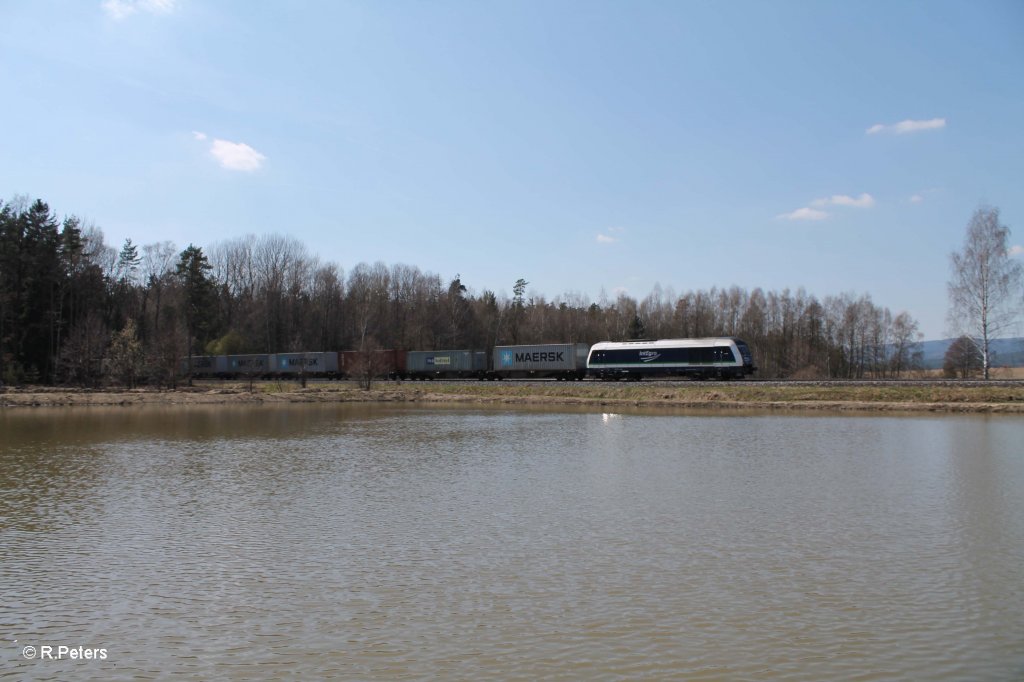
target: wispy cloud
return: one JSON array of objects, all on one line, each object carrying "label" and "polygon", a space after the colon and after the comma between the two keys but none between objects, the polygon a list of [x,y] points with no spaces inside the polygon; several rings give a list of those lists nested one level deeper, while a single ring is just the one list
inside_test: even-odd
[{"label": "wispy cloud", "polygon": [[875,124],[866,130],[866,134],[871,135],[886,133],[887,134],[903,134],[942,129],[946,126],[946,118],[934,118],[926,120],[906,120],[893,124]]},{"label": "wispy cloud", "polygon": [[840,207],[871,208],[876,204],[875,200],[869,193],[863,193],[856,197],[845,195],[833,195],[811,201],[808,206],[802,207],[790,212],[777,215],[776,219],[795,221],[817,221],[824,220],[830,217],[830,213],[822,209],[829,207]]},{"label": "wispy cloud", "polygon": [[174,11],[177,5],[177,0],[104,0],[101,5],[105,13],[115,20],[120,21],[140,12],[152,14],[168,14]]},{"label": "wispy cloud", "polygon": [[906,200],[912,204],[920,204],[926,201],[930,196],[934,195],[940,191],[939,188],[927,188],[914,193]]},{"label": "wispy cloud", "polygon": [[1014,257],[1024,255],[1024,246],[1020,245],[1012,245],[1008,250],[1008,256]]},{"label": "wispy cloud", "polygon": [[[218,139],[213,139],[209,147],[209,152],[223,168],[236,171],[251,172],[259,170],[266,160],[266,156],[256,150],[248,144]],[[207,142],[208,137],[205,133],[193,130],[192,135],[195,140],[201,142]]]},{"label": "wispy cloud", "polygon": [[817,199],[811,202],[811,206],[820,208],[827,206],[841,206],[863,208],[869,208],[875,206],[875,201],[871,194],[863,193],[858,197],[853,197],[845,195],[834,195],[825,198]]},{"label": "wispy cloud", "polygon": [[620,238],[619,235],[624,232],[623,228],[617,227],[610,227],[603,231],[603,232],[596,235],[596,241],[601,244],[609,244],[618,242]]},{"label": "wispy cloud", "polygon": [[830,215],[826,212],[815,208],[807,207],[803,207],[790,212],[778,215],[777,219],[796,221],[816,221],[825,219]]}]

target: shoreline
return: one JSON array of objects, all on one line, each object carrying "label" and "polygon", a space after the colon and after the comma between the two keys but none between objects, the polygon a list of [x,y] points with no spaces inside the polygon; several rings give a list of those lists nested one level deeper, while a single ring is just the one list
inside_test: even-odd
[{"label": "shoreline", "polygon": [[247,386],[235,384],[211,384],[173,389],[81,389],[44,387],[8,389],[0,394],[0,410],[7,408],[115,406],[189,406],[327,403],[379,403],[523,405],[540,406],[667,408],[731,411],[744,410],[791,411],[904,412],[1004,414],[1024,414],[1024,387],[999,385],[991,386],[856,386],[716,385],[687,382],[678,385],[648,384],[501,384],[487,383],[437,384],[380,382],[368,392],[347,382],[314,384],[306,388],[281,382],[255,384],[251,392]]}]

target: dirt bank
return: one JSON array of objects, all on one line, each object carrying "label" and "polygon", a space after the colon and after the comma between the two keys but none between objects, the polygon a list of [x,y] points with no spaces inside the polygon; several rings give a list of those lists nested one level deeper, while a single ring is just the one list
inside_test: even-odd
[{"label": "dirt bank", "polygon": [[76,406],[199,405],[236,404],[380,402],[552,405],[721,409],[820,410],[869,412],[913,411],[924,412],[1024,414],[1024,387],[876,387],[822,386],[806,387],[734,385],[713,388],[687,382],[679,385],[537,384],[489,384],[469,383],[440,385],[379,383],[370,392],[342,382],[306,387],[277,383],[258,384],[250,391],[247,386],[218,384],[171,390],[96,390],[39,388],[9,389],[0,394],[0,408]]}]

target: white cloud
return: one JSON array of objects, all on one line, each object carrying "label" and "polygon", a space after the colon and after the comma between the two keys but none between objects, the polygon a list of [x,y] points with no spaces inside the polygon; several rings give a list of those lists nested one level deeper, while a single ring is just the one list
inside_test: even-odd
[{"label": "white cloud", "polygon": [[834,195],[814,200],[807,206],[776,216],[777,219],[796,221],[817,221],[827,219],[831,214],[822,209],[835,206],[862,208],[869,208],[875,206],[875,200],[869,193],[863,193],[857,197],[845,195]]},{"label": "white cloud", "polygon": [[207,135],[205,133],[197,131],[193,131],[192,135],[193,135],[194,139],[198,141],[204,141],[207,139]]},{"label": "white cloud", "polygon": [[817,207],[834,206],[843,206],[863,208],[869,208],[875,206],[875,199],[869,194],[863,193],[858,197],[854,198],[846,195],[834,195],[830,197],[818,199],[811,202],[811,206]]},{"label": "white cloud", "polygon": [[248,172],[253,172],[262,167],[266,157],[247,144],[227,141],[214,138],[210,150],[211,155],[217,159],[221,166],[227,169]]},{"label": "white cloud", "polygon": [[608,227],[604,232],[600,233],[596,236],[596,242],[603,244],[608,244],[620,241],[618,235],[624,232],[624,229],[620,227]]},{"label": "white cloud", "polygon": [[1014,257],[1024,255],[1024,246],[1018,245],[1014,245],[1009,248],[1008,253],[1009,257]]},{"label": "white cloud", "polygon": [[113,19],[119,21],[127,18],[139,12],[154,14],[168,14],[176,10],[177,0],[104,0],[101,5],[102,9]]},{"label": "white cloud", "polygon": [[908,199],[909,203],[914,204],[919,204],[924,202],[932,196],[940,192],[939,188],[932,187],[930,188],[923,189],[911,195]]},{"label": "white cloud", "polygon": [[777,218],[791,221],[802,220],[813,221],[822,220],[830,216],[827,212],[819,210],[815,208],[807,207],[802,207],[791,212],[778,215]]},{"label": "white cloud", "polygon": [[883,133],[896,134],[904,134],[932,130],[936,130],[944,128],[946,124],[946,118],[935,118],[926,120],[906,120],[893,124],[876,124],[867,129],[866,133],[870,135]]}]

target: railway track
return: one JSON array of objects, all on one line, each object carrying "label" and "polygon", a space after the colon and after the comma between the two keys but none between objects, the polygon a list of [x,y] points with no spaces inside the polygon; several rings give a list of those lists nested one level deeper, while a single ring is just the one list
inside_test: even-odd
[{"label": "railway track", "polygon": [[[570,384],[610,385],[636,383],[646,385],[671,385],[730,386],[753,385],[767,386],[844,387],[852,386],[877,387],[1020,387],[1024,386],[1024,379],[957,380],[939,379],[846,379],[824,380],[768,379],[748,378],[728,381],[716,380],[697,380],[681,378],[679,379],[645,379],[639,382],[619,381],[604,381],[593,379],[586,379],[581,382],[570,382]],[[439,379],[420,382],[407,381],[401,383],[417,383],[441,385],[457,385],[469,383],[480,383],[479,379]],[[555,379],[506,379],[500,382],[519,385],[528,384],[544,385],[563,383]],[[384,381],[375,381],[375,383],[391,383]]]}]

